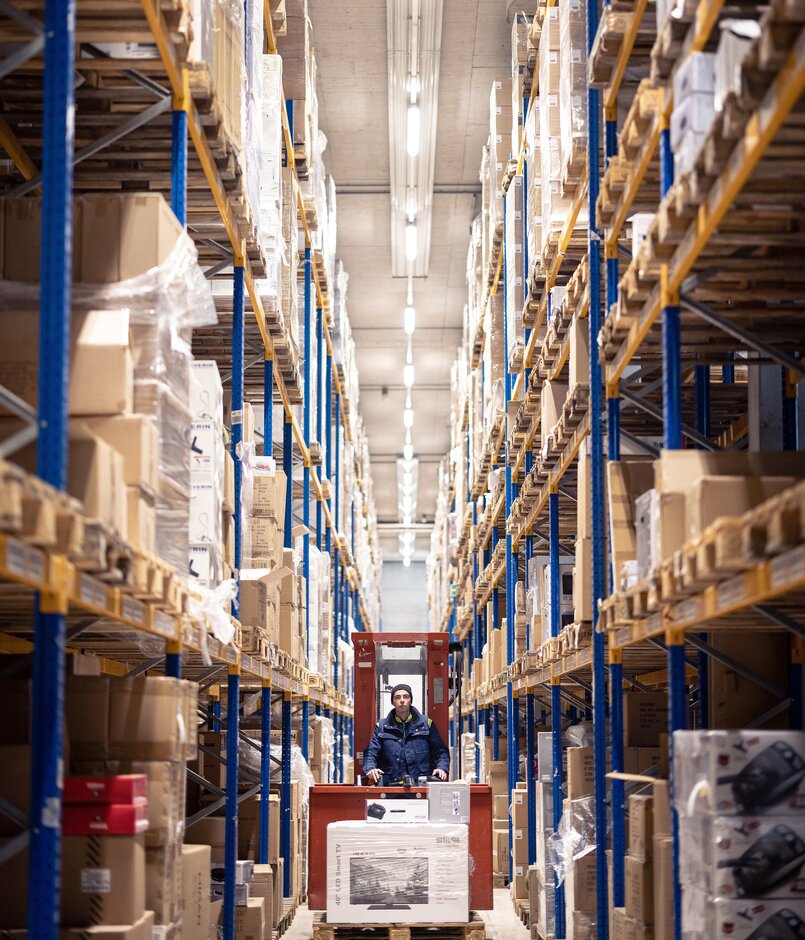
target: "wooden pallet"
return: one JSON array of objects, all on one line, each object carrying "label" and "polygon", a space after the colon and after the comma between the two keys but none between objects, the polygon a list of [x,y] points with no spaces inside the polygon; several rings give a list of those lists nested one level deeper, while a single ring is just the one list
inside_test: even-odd
[{"label": "wooden pallet", "polygon": [[426,940],[426,938],[455,938],[455,940],[486,940],[486,927],[479,914],[473,912],[467,923],[446,923],[432,924],[426,923],[404,924],[349,924],[327,923],[323,914],[317,913],[314,918],[313,931],[313,940],[359,940],[359,938],[387,938],[387,940]]},{"label": "wooden pallet", "polygon": [[283,914],[272,934],[272,940],[278,940],[278,938],[283,936],[290,926],[295,916],[297,908],[297,903],[295,898],[287,898],[283,900]]}]

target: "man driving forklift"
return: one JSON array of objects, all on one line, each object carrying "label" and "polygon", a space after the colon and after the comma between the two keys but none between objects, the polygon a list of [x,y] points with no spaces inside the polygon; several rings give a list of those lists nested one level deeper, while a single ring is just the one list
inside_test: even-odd
[{"label": "man driving forklift", "polygon": [[392,709],[384,719],[377,723],[370,742],[364,753],[363,769],[369,779],[376,784],[384,776],[384,786],[398,786],[406,783],[406,778],[416,784],[419,778],[431,776],[439,780],[447,780],[449,768],[449,752],[432,720],[412,706],[412,691],[409,685],[401,683],[394,686],[391,692]]}]

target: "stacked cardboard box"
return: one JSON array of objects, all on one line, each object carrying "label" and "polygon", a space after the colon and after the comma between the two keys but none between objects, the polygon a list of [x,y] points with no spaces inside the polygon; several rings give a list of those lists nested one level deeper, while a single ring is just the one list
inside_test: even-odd
[{"label": "stacked cardboard box", "polygon": [[732,731],[674,732],[674,804],[679,817],[680,875],[683,884],[682,935],[692,940],[702,938],[772,936],[783,923],[789,930],[801,930],[805,919],[805,887],[799,874],[805,831],[802,767],[805,763],[805,733],[793,731]]},{"label": "stacked cardboard box", "polygon": [[517,364],[522,358],[524,348],[523,315],[526,279],[525,264],[525,219],[523,189],[523,176],[518,174],[511,179],[506,193],[505,212],[506,237],[505,254],[505,278],[508,368],[510,372],[518,371]]},{"label": "stacked cardboard box", "polygon": [[712,53],[695,52],[687,56],[675,73],[673,82],[674,94],[674,108],[670,123],[671,145],[674,154],[674,173],[677,178],[692,170],[715,116],[715,79],[716,55]]},{"label": "stacked cardboard box", "polygon": [[487,206],[488,226],[487,244],[490,248],[495,238],[495,232],[503,223],[503,193],[502,186],[506,169],[511,153],[512,106],[512,84],[509,79],[493,82],[490,94],[490,137],[489,141]]},{"label": "stacked cardboard box", "polygon": [[561,152],[561,172],[563,180],[580,171],[586,158],[587,126],[587,0],[570,0],[559,5],[559,21],[561,74],[559,90]]},{"label": "stacked cardboard box", "polygon": [[273,458],[250,457],[248,470],[244,475],[242,494],[244,543],[242,567],[273,570],[283,565],[283,551],[287,482],[285,474],[276,468]]}]

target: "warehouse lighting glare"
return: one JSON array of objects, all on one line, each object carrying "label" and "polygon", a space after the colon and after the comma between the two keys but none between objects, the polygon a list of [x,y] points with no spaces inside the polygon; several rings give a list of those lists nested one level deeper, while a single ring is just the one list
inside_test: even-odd
[{"label": "warehouse lighting glare", "polygon": [[413,460],[413,446],[409,443],[405,443],[403,450],[403,456],[405,460]]},{"label": "warehouse lighting glare", "polygon": [[416,260],[418,248],[418,238],[417,227],[414,222],[409,221],[405,228],[405,253],[407,261],[412,262]]},{"label": "warehouse lighting glare", "polygon": [[407,568],[410,567],[411,561],[411,560],[410,556],[405,555],[407,556],[403,556],[403,566]]},{"label": "warehouse lighting glare", "polygon": [[403,423],[406,428],[412,428],[414,421],[414,414],[412,408],[405,408],[403,415]]},{"label": "warehouse lighting glare", "polygon": [[404,330],[407,335],[411,336],[415,332],[416,318],[416,309],[411,305],[405,306],[404,315]]},{"label": "warehouse lighting glare", "polygon": [[418,105],[413,104],[408,107],[407,114],[407,152],[409,156],[414,157],[418,155],[420,148],[421,124],[421,113]]},{"label": "warehouse lighting glare", "polygon": [[409,364],[404,366],[403,373],[403,381],[406,388],[411,388],[414,384],[414,366]]}]

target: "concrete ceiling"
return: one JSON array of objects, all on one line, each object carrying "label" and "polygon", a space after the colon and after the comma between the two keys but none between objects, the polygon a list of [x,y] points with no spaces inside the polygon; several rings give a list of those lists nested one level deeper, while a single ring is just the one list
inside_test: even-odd
[{"label": "concrete ceiling", "polygon": [[[337,250],[349,274],[348,309],[356,346],[361,388],[360,405],[369,440],[375,496],[381,528],[381,547],[386,558],[399,557],[397,533],[383,531],[382,522],[397,522],[396,459],[401,456],[404,436],[402,417],[405,397],[402,376],[406,347],[402,321],[407,282],[391,277],[386,25],[385,0],[310,0],[318,68],[319,123],[328,140],[324,161],[337,186]],[[418,326],[413,339],[413,361],[415,369],[413,445],[420,460],[417,520],[432,521],[435,508],[439,460],[450,446],[450,369],[462,337],[463,308],[466,300],[465,274],[470,222],[475,206],[480,204],[479,167],[482,147],[488,135],[490,83],[509,74],[511,55],[507,0],[444,0],[432,230],[429,275],[413,284]],[[427,531],[417,535],[416,557],[423,557],[430,543]]]}]

